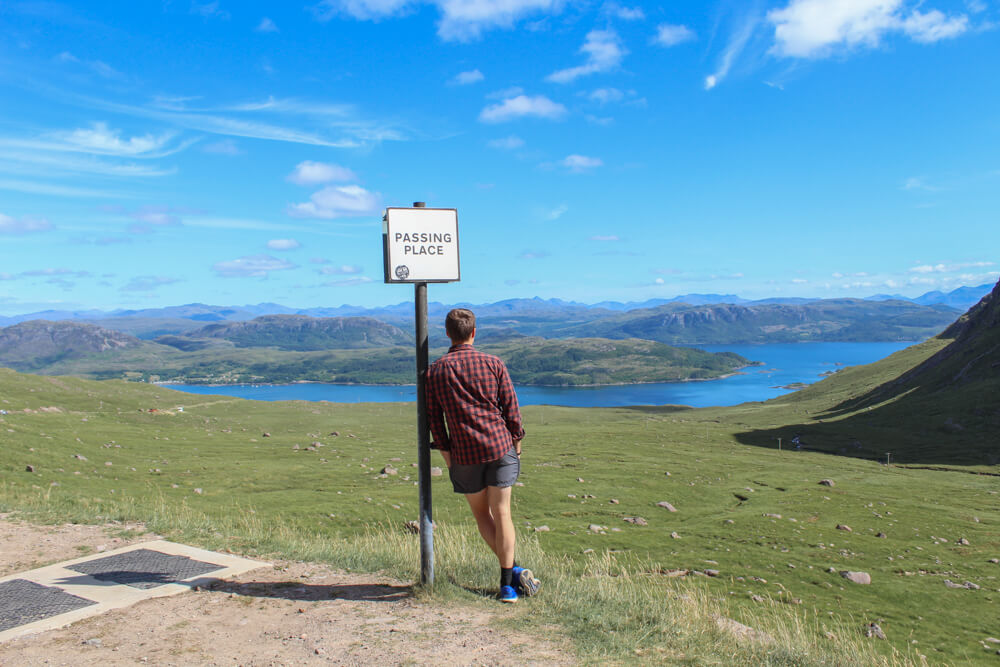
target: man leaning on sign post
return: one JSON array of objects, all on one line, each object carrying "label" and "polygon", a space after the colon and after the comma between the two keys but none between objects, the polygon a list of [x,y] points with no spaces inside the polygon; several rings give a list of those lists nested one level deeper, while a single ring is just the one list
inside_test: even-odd
[{"label": "man leaning on sign post", "polygon": [[431,447],[440,450],[447,466],[454,491],[465,495],[483,539],[498,557],[501,573],[499,600],[512,604],[522,595],[530,596],[536,594],[541,584],[531,571],[515,563],[515,532],[510,509],[512,487],[519,476],[521,444],[524,435],[517,397],[505,366],[499,358],[475,350],[473,346],[476,333],[475,316],[470,310],[460,308],[449,311],[444,327],[452,345],[447,354],[431,364],[427,372],[426,391],[428,418],[434,442]]}]

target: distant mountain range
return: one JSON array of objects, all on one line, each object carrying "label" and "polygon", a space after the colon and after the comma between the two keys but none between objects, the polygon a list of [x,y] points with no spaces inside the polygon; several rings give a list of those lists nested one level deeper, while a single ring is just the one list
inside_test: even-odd
[{"label": "distant mountain range", "polygon": [[[32,320],[62,321],[67,320],[89,322],[147,339],[162,335],[189,332],[213,322],[236,322],[252,320],[263,315],[303,315],[320,318],[365,316],[409,329],[413,327],[413,302],[403,302],[398,304],[371,308],[347,305],[335,307],[292,308],[274,303],[237,306],[219,306],[197,303],[169,307],[134,310],[50,310],[10,316],[0,316],[0,327]],[[578,323],[611,315],[672,305],[706,306],[723,304],[753,306],[768,305],[803,305],[831,300],[802,298],[773,298],[758,300],[747,300],[735,295],[705,294],[687,294],[668,299],[652,299],[640,302],[624,302],[606,301],[590,305],[561,299],[519,298],[484,304],[461,303],[448,305],[437,302],[429,303],[429,317],[441,320],[451,307],[462,306],[473,309],[481,320],[501,321],[505,316],[516,316],[519,321],[553,322],[561,320]],[[992,283],[973,287],[962,287],[947,293],[935,291],[913,298],[896,295],[878,294],[858,301],[900,301],[923,306],[944,305],[964,312],[992,290]]]}]

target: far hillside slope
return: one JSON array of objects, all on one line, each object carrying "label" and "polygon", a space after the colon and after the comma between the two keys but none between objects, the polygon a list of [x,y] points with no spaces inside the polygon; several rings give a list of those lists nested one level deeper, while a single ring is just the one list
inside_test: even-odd
[{"label": "far hillside slope", "polygon": [[135,337],[116,331],[92,325],[72,322],[53,322],[42,320],[35,320],[17,324],[0,330],[0,364],[22,371],[31,371],[57,362],[82,358],[102,353],[124,351],[140,347],[145,344]]},{"label": "far hillside slope", "polygon": [[972,466],[994,471],[1000,459],[1000,282],[992,292],[938,336],[871,365],[846,369],[823,381],[798,392],[764,404],[774,408],[797,407],[803,415],[801,423],[780,427],[762,428],[739,434],[740,441],[774,448],[780,436],[787,445],[796,434],[803,447],[849,455],[911,464]]},{"label": "far hillside slope", "polygon": [[394,326],[369,317],[350,317],[316,318],[300,315],[269,315],[242,322],[226,322],[214,323],[184,335],[188,339],[210,338],[227,340],[239,347],[274,347],[281,350],[294,351],[304,351],[382,347],[409,344],[413,337]]}]

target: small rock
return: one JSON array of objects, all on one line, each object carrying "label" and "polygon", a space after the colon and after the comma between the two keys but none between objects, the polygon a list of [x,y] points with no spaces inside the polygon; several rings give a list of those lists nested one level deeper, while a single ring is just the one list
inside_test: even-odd
[{"label": "small rock", "polygon": [[335,437],[339,437],[339,435],[340,435],[338,431],[333,431],[329,433],[330,436]]},{"label": "small rock", "polygon": [[391,475],[398,475],[398,470],[394,467],[390,465],[386,465],[381,469],[380,474]]},{"label": "small rock", "polygon": [[666,477],[670,477],[671,475],[671,473],[670,472],[666,472],[664,473]]},{"label": "small rock", "polygon": [[681,536],[676,532],[672,532],[669,536],[673,539],[681,539]]},{"label": "small rock", "polygon": [[540,526],[536,526],[534,529],[535,532],[550,532],[550,528],[546,525],[542,525]]},{"label": "small rock", "polygon": [[829,487],[833,487],[836,485],[835,484],[834,480],[830,479],[824,479],[819,482],[820,485],[823,485]]},{"label": "small rock", "polygon": [[435,477],[439,477],[443,475],[443,471],[442,468],[438,467],[431,467],[430,472],[431,476]]},{"label": "small rock", "polygon": [[704,574],[710,577],[718,577],[720,573],[720,571],[715,569],[705,569]]},{"label": "small rock", "polygon": [[885,533],[881,532],[876,535],[877,538],[881,538],[883,539],[887,538],[887,535]]},{"label": "small rock", "polygon": [[591,524],[588,526],[588,530],[595,533],[599,533],[603,530],[605,530],[602,526],[595,524]]},{"label": "small rock", "polygon": [[196,488],[192,491],[196,494],[202,495],[203,491],[201,488]]},{"label": "small rock", "polygon": [[647,526],[649,522],[642,517],[624,517],[624,521],[640,526]]},{"label": "small rock", "polygon": [[850,581],[857,584],[866,585],[871,584],[871,575],[865,572],[841,571],[841,576]]},{"label": "small rock", "polygon": [[844,524],[838,524],[836,527],[837,530],[841,530],[847,532],[853,532],[853,530],[848,525]]},{"label": "small rock", "polygon": [[577,478],[576,482],[583,483],[585,480],[583,478]]},{"label": "small rock", "polygon": [[100,638],[92,638],[84,641],[83,640],[82,644],[98,647],[101,647],[103,642]]},{"label": "small rock", "polygon": [[30,473],[35,471],[35,469],[33,465],[26,465],[25,470],[25,471]]},{"label": "small rock", "polygon": [[957,543],[964,546],[969,546],[970,542],[964,537],[959,539]]},{"label": "small rock", "polygon": [[830,640],[835,640],[838,638],[837,637],[834,633],[827,631],[823,633],[825,637]]},{"label": "small rock", "polygon": [[873,622],[867,625],[865,629],[865,636],[871,638],[875,638],[885,640],[886,636],[880,626],[877,623]]},{"label": "small rock", "polygon": [[619,500],[617,499],[613,498],[609,500],[610,505],[611,504],[619,504]]},{"label": "small rock", "polygon": [[1000,559],[996,558],[992,558],[987,561],[994,564],[1000,564]]},{"label": "small rock", "polygon": [[409,520],[404,523],[404,529],[408,532],[414,534],[419,534],[420,530],[418,521],[414,520]]},{"label": "small rock", "polygon": [[781,519],[782,515],[781,514],[773,513],[764,513],[763,516],[768,518]]},{"label": "small rock", "polygon": [[751,600],[755,602],[761,603],[765,601],[765,599],[761,596],[755,594],[751,596]]},{"label": "small rock", "polygon": [[78,460],[85,461],[88,459],[84,456],[80,454],[74,454],[74,458]]},{"label": "small rock", "polygon": [[271,434],[268,432],[263,432],[262,435],[262,437],[271,437]]},{"label": "small rock", "polygon": [[657,502],[657,506],[666,509],[670,512],[676,512],[677,510],[672,504],[666,501]]},{"label": "small rock", "polygon": [[735,524],[735,521],[731,519],[726,519],[724,522],[724,524],[731,525],[731,524]]}]

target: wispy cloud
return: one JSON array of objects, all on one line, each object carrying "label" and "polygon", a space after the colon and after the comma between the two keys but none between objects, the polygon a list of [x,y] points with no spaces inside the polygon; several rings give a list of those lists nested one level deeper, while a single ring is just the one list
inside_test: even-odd
[{"label": "wispy cloud", "polygon": [[334,182],[348,182],[357,180],[356,176],[350,169],[334,164],[306,160],[298,164],[286,180],[299,185],[308,186]]},{"label": "wispy cloud", "polygon": [[911,273],[923,274],[936,273],[955,273],[975,268],[985,268],[995,266],[997,263],[990,261],[976,261],[974,262],[942,263],[932,264],[924,264],[912,267],[908,271]]},{"label": "wispy cloud", "polygon": [[562,204],[552,209],[544,212],[542,217],[548,221],[553,221],[558,219],[564,215],[569,210],[569,206],[566,204]]},{"label": "wispy cloud", "polygon": [[705,90],[711,90],[727,76],[736,59],[745,48],[759,22],[759,18],[755,14],[744,19],[732,34],[720,58],[716,71],[705,77],[704,84]]},{"label": "wispy cloud", "polygon": [[15,218],[0,213],[0,234],[17,235],[48,231],[55,228],[49,221],[44,218],[36,217],[27,217]]},{"label": "wispy cloud", "polygon": [[626,21],[636,21],[645,19],[645,13],[641,7],[625,7],[613,2],[609,2],[604,5],[603,9],[604,13],[615,18]]},{"label": "wispy cloud", "polygon": [[339,266],[334,266],[324,267],[317,272],[322,275],[354,275],[362,273],[363,269],[361,266],[351,265],[343,265]]},{"label": "wispy cloud", "polygon": [[599,158],[575,154],[571,154],[560,161],[560,164],[575,173],[579,173],[599,167],[603,165],[603,161]]},{"label": "wispy cloud", "polygon": [[339,280],[330,281],[322,283],[321,286],[326,287],[346,287],[364,285],[373,282],[371,278],[363,276],[352,278],[347,278]]},{"label": "wispy cloud", "polygon": [[519,257],[523,259],[529,260],[542,259],[550,256],[550,252],[543,250],[526,250],[521,253]]},{"label": "wispy cloud", "polygon": [[102,199],[126,198],[132,195],[106,190],[100,190],[55,184],[43,183],[13,179],[0,179],[0,190],[7,190],[25,193],[64,197],[103,198]]},{"label": "wispy cloud", "polygon": [[524,140],[514,135],[509,136],[488,141],[487,145],[492,148],[503,150],[515,150],[524,146],[525,144]]},{"label": "wispy cloud", "polygon": [[478,68],[473,70],[461,72],[451,79],[450,83],[454,85],[467,85],[476,83],[484,80],[486,78]]},{"label": "wispy cloud", "polygon": [[620,237],[616,235],[594,235],[589,238],[590,240],[600,242],[615,242],[620,241]]},{"label": "wispy cloud", "polygon": [[111,79],[123,78],[122,73],[106,63],[99,60],[83,60],[68,51],[64,51],[57,56],[57,60],[62,63],[70,63],[88,68],[95,73],[104,78]]},{"label": "wispy cloud", "polygon": [[652,43],[661,46],[670,47],[690,41],[695,41],[696,35],[691,29],[684,25],[664,23],[657,26],[657,31],[652,39]]},{"label": "wispy cloud", "polygon": [[834,3],[823,0],[792,0],[786,7],[769,11],[766,19],[775,26],[773,53],[780,56],[798,58],[824,58],[839,51],[878,47],[885,35],[892,32],[902,33],[921,43],[929,43],[956,37],[969,29],[968,18],[963,14],[950,17],[935,9],[925,12],[915,8],[907,14],[902,0],[844,0]]},{"label": "wispy cloud", "polygon": [[231,18],[230,13],[220,8],[220,4],[217,0],[213,2],[205,3],[192,2],[191,6],[190,13],[205,18],[216,18],[226,20]]},{"label": "wispy cloud", "polygon": [[581,77],[601,72],[606,72],[616,69],[621,63],[627,52],[621,44],[619,36],[612,30],[592,30],[587,34],[586,39],[579,51],[586,56],[586,62],[581,65],[556,71],[548,76],[546,80],[558,83],[569,83]]},{"label": "wispy cloud", "polygon": [[235,156],[244,154],[244,151],[231,139],[226,139],[203,145],[201,150],[206,153],[221,155]]},{"label": "wispy cloud", "polygon": [[267,17],[263,17],[258,25],[255,29],[257,32],[268,33],[274,33],[279,31],[278,27],[273,20]]},{"label": "wispy cloud", "polygon": [[906,180],[901,187],[901,189],[910,191],[915,190],[930,192],[935,192],[941,189],[938,187],[927,184],[924,179],[916,177],[911,177],[906,179]]},{"label": "wispy cloud", "polygon": [[322,0],[311,9],[319,21],[328,21],[338,15],[352,17],[359,20],[377,20],[406,14],[421,5],[435,6],[440,12],[437,32],[440,38],[447,41],[469,41],[479,38],[483,32],[491,29],[512,27],[524,17],[544,12],[553,13],[560,11],[565,0],[341,0]]},{"label": "wispy cloud", "polygon": [[567,111],[564,105],[555,102],[544,96],[528,96],[522,95],[506,99],[499,103],[485,107],[479,115],[479,120],[488,123],[499,123],[525,117],[532,117],[548,119],[558,119],[564,117]]},{"label": "wispy cloud", "polygon": [[126,292],[133,291],[150,292],[162,286],[180,282],[180,279],[160,276],[150,276],[137,276],[130,279],[128,283],[121,287],[119,291]]},{"label": "wispy cloud", "polygon": [[292,269],[297,267],[291,262],[265,254],[246,256],[233,260],[216,262],[212,268],[220,277],[266,277],[272,272]]},{"label": "wispy cloud", "polygon": [[356,185],[345,186],[328,186],[313,194],[308,202],[293,204],[288,207],[288,215],[293,217],[308,218],[331,219],[343,217],[357,217],[376,214],[380,210],[379,195]]},{"label": "wispy cloud", "polygon": [[294,239],[272,239],[267,242],[267,248],[272,250],[283,251],[295,250],[301,247],[301,243]]}]

